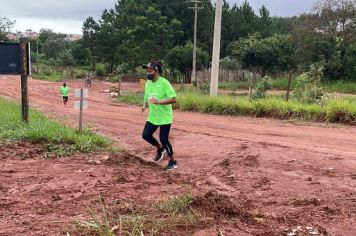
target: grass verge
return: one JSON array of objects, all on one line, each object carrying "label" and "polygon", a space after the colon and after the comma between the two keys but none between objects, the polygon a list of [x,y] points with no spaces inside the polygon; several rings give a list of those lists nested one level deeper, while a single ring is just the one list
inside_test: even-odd
[{"label": "grass verge", "polygon": [[[307,121],[326,122],[352,124],[356,124],[356,104],[351,100],[346,98],[338,99],[332,99],[324,105],[312,104],[305,104],[294,101],[287,102],[283,100],[283,96],[271,96],[262,100],[251,101],[244,97],[220,96],[216,98],[205,95],[195,93],[182,91],[177,95],[179,110],[186,111],[192,111],[220,115],[237,115],[242,116],[269,117],[279,119],[298,119]],[[141,105],[142,103],[142,93],[127,93],[120,97],[118,101]]]},{"label": "grass verge", "polygon": [[18,103],[10,102],[0,98],[0,105],[1,109],[0,118],[0,141],[11,140],[23,140],[35,143],[43,143],[44,151],[48,153],[53,153],[56,157],[69,155],[75,152],[90,152],[102,150],[109,148],[111,145],[111,141],[106,138],[95,134],[88,130],[85,130],[81,136],[77,130],[66,126],[56,121],[47,118],[39,112],[30,109],[29,118],[29,124],[24,124],[21,119],[20,106]]}]

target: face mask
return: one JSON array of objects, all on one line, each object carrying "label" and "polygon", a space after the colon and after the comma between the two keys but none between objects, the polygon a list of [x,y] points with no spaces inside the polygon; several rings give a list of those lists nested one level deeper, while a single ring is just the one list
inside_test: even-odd
[{"label": "face mask", "polygon": [[147,80],[152,80],[156,77],[152,74],[148,74],[147,76]]}]

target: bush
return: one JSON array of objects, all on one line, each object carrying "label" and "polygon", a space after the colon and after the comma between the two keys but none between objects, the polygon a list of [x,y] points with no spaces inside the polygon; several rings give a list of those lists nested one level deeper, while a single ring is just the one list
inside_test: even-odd
[{"label": "bush", "polygon": [[311,66],[310,71],[302,74],[296,80],[296,85],[294,91],[294,99],[295,99],[300,102],[309,103],[323,103],[325,100],[324,96],[325,94],[322,89],[320,85],[323,74],[323,67],[313,66]]},{"label": "bush", "polygon": [[271,77],[267,76],[264,76],[261,81],[257,84],[256,92],[253,97],[254,100],[263,99],[266,97],[267,90],[271,88]]},{"label": "bush", "polygon": [[105,72],[105,65],[103,64],[98,64],[100,63],[96,64],[95,71],[98,76],[103,76]]}]

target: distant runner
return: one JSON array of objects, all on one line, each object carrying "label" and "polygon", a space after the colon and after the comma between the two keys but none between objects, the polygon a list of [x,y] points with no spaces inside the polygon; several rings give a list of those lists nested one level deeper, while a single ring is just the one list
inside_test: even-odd
[{"label": "distant runner", "polygon": [[[176,102],[176,93],[168,80],[160,76],[162,72],[162,63],[158,61],[156,62],[152,62],[142,66],[147,71],[147,82],[145,83],[144,102],[142,109],[143,113],[148,106],[149,110],[149,114],[142,134],[142,138],[157,148],[157,153],[153,161],[159,162],[163,160],[165,153],[167,153],[169,158],[169,162],[165,169],[168,170],[172,170],[178,167],[176,161],[173,156],[173,149],[171,144],[169,141],[169,134],[173,118],[172,104]],[[160,133],[159,135],[160,143],[153,136],[154,132],[160,127]]]},{"label": "distant runner", "polygon": [[68,97],[70,90],[68,86],[67,87],[66,83],[63,83],[63,87],[62,85],[59,90],[61,95],[62,95],[63,99],[64,106],[65,105],[66,105],[68,101]]}]

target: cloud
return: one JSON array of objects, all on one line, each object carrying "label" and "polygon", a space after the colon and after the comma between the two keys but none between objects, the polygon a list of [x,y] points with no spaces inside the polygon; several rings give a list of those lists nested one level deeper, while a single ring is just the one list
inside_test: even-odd
[{"label": "cloud", "polygon": [[[87,17],[91,16],[97,19],[100,17],[104,9],[112,9],[118,0],[61,0],[57,1],[45,0],[31,0],[26,1],[22,0],[3,0],[0,9],[0,17],[6,17],[12,20],[17,20],[13,30],[18,30],[23,31],[27,29],[38,31],[42,28],[49,28],[56,32],[69,33],[81,33],[82,24]],[[316,0],[249,0],[250,5],[252,6],[256,14],[258,14],[258,9],[264,4],[270,11],[271,15],[286,16],[293,16],[310,10]],[[241,5],[245,0],[227,0],[231,6],[235,3]]]},{"label": "cloud", "polygon": [[13,30],[24,31],[28,29],[31,29],[38,32],[40,29],[45,28],[51,29],[56,32],[69,33],[81,33],[82,29],[82,24],[87,17],[92,16],[98,19],[101,15],[104,9],[108,9],[113,8],[117,0],[63,0],[59,1],[41,0],[33,0],[29,1],[17,0],[7,0],[2,3],[0,9],[0,17],[5,17],[16,21]]},{"label": "cloud", "polygon": [[46,19],[32,18],[20,17],[22,18],[17,18],[16,21],[13,32],[14,31],[19,31],[23,32],[29,29],[34,30],[32,31],[39,32],[41,28],[42,29],[50,29],[57,33],[77,34],[81,34],[82,30],[83,21],[81,20],[69,19]]},{"label": "cloud", "polygon": [[99,0],[101,1],[93,0],[64,0],[60,1],[38,0],[24,1],[22,0],[8,0],[1,4],[0,12],[0,16],[4,16],[10,18],[26,17],[28,18],[51,19],[75,19],[80,20],[85,18],[89,16],[93,16],[97,17],[100,16],[104,9],[113,8],[117,0]]}]

